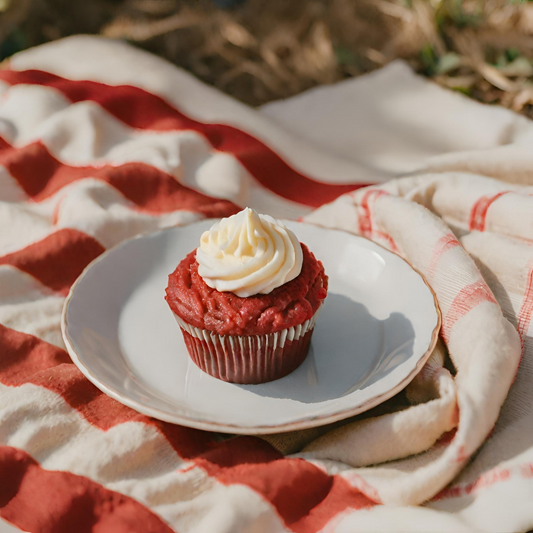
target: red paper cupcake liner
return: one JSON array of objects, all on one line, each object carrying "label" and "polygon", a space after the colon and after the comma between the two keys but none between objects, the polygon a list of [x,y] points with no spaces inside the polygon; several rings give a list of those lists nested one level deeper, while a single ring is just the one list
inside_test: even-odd
[{"label": "red paper cupcake liner", "polygon": [[194,363],[203,371],[218,379],[229,382],[243,384],[258,384],[278,379],[294,371],[304,360],[307,355],[313,331],[319,311],[318,310],[313,317],[301,325],[274,333],[262,335],[240,336],[228,335],[222,336],[212,332],[194,327],[186,323],[178,316],[174,315],[181,329],[190,356]]}]

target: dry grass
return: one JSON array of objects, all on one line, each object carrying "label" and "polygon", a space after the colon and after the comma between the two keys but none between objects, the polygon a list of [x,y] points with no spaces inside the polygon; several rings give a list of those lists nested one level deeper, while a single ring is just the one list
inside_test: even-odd
[{"label": "dry grass", "polygon": [[504,0],[248,0],[232,10],[218,9],[208,0],[0,0],[0,51],[4,57],[18,49],[77,33],[97,33],[127,40],[155,53],[192,72],[201,79],[251,105],[256,105],[295,94],[313,86],[330,83],[374,70],[396,58],[405,58],[417,70],[444,86],[463,92],[481,101],[500,104],[533,117],[533,3]]}]

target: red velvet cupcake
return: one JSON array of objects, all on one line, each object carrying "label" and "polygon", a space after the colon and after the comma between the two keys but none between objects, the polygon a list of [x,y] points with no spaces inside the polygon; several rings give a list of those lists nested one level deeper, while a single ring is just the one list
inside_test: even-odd
[{"label": "red velvet cupcake", "polygon": [[280,222],[247,208],[236,215],[223,219],[202,235],[200,247],[189,254],[169,277],[166,299],[182,331],[189,354],[197,366],[207,373],[219,379],[235,383],[261,383],[281,378],[296,369],[306,357],[317,316],[327,292],[327,278],[322,263]]}]

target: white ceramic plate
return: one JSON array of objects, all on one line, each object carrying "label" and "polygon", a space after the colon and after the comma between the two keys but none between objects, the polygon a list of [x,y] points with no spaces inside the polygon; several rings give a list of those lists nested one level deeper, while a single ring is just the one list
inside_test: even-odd
[{"label": "white ceramic plate", "polygon": [[244,434],[263,434],[314,427],[345,418],[374,407],[404,388],[422,367],[435,345],[440,325],[440,314],[434,295],[422,277],[403,259],[370,241],[348,233],[295,222],[285,222],[323,263],[329,278],[329,291],[315,329],[308,357],[295,372],[277,381],[258,385],[237,385],[220,381],[202,372],[189,358],[181,333],[164,298],[168,275],[185,255],[196,247],[201,234],[214,223],[208,220],[183,227],[173,228],[134,238],[109,251],[90,264],[73,286],[63,312],[62,325],[65,342],[72,359],[88,379],[110,396],[140,412],[166,421],[201,429]]}]

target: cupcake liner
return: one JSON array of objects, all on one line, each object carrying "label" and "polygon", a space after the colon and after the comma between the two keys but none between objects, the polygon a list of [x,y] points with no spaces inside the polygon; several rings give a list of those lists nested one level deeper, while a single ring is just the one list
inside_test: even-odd
[{"label": "cupcake liner", "polygon": [[231,335],[222,336],[207,330],[193,327],[174,313],[175,318],[182,331],[189,354],[194,363],[202,370],[214,377],[228,382],[244,384],[254,384],[266,382],[281,378],[296,369],[304,360],[308,351],[313,330],[320,311],[320,307],[312,317],[302,324],[270,334],[245,336]]}]

